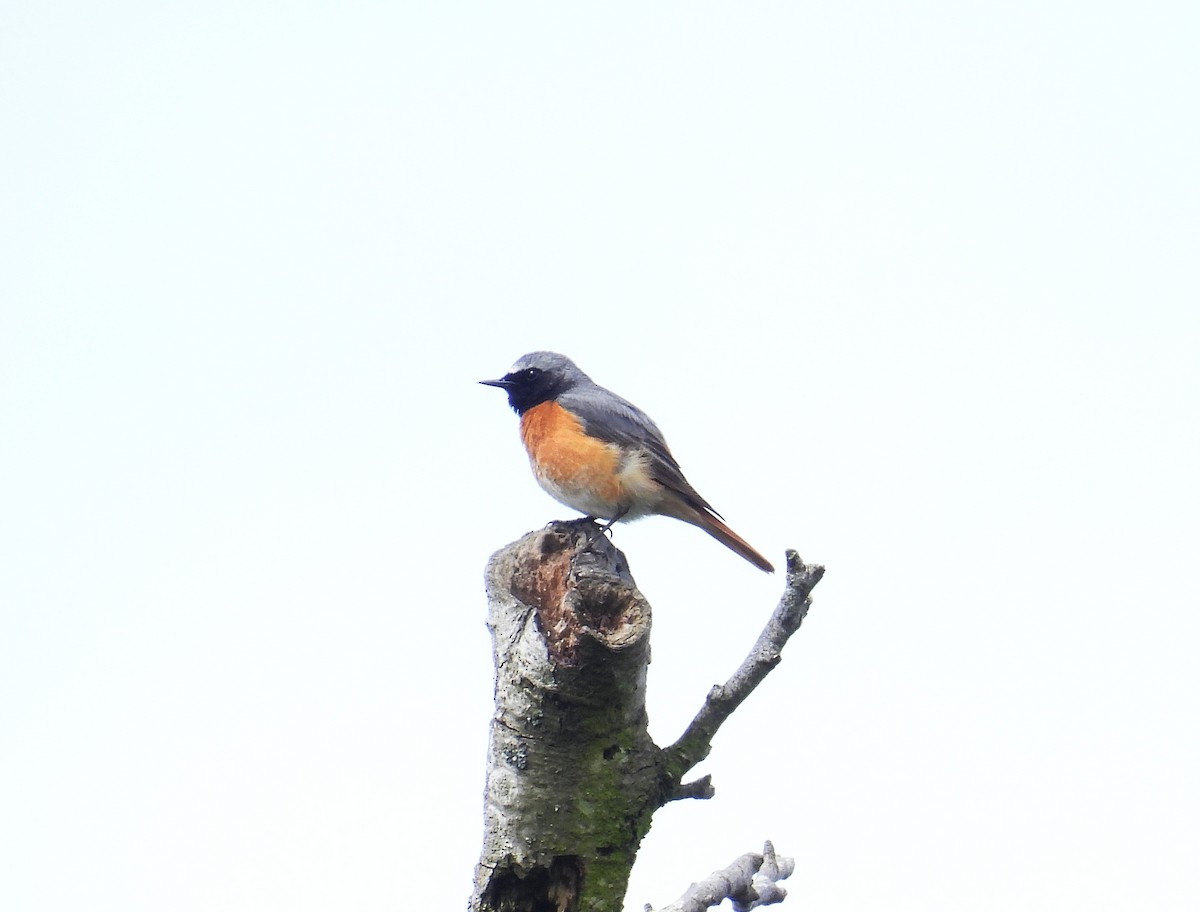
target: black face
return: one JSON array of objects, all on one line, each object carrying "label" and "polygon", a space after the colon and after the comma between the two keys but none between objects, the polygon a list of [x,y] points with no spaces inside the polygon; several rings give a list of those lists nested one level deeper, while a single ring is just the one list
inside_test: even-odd
[{"label": "black face", "polygon": [[530,367],[508,373],[502,379],[491,381],[480,381],[485,385],[489,385],[499,387],[507,391],[510,405],[519,415],[537,405],[555,398],[564,388],[564,378],[556,372],[543,370],[535,367]]}]

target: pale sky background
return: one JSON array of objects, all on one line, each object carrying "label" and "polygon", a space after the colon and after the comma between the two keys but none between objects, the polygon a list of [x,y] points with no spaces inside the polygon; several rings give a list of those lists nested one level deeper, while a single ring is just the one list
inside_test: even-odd
[{"label": "pale sky background", "polygon": [[[780,563],[786,547],[829,567],[808,620],[776,671],[719,735],[709,762],[718,797],[663,808],[642,848],[626,908],[670,902],[692,881],[769,839],[799,862],[785,910],[1193,910],[1200,907],[1200,607],[1196,579],[1200,495],[1200,104],[1200,13],[1194,3],[411,4],[6,2],[0,14],[0,908],[9,912],[286,912],[464,908],[478,854],[492,671],[481,574],[490,552],[567,511],[535,487],[502,393],[476,385],[533,348],[556,348],[657,419],[692,482],[750,542]],[[615,535],[654,610],[651,731],[666,744],[740,661],[775,604],[781,586],[687,525],[650,518]]]}]

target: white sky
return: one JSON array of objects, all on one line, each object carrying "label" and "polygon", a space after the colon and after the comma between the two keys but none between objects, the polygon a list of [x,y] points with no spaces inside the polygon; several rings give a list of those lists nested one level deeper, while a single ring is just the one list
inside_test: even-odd
[{"label": "white sky", "polygon": [[[775,672],[719,736],[709,763],[718,798],[663,808],[642,850],[627,908],[671,901],[694,879],[769,838],[799,862],[787,908],[814,910],[1180,910],[1200,907],[1200,672],[1196,671],[1200,416],[1198,17],[1194,3],[952,3],[579,5],[13,2],[0,16],[0,909],[144,912],[463,908],[478,853],[492,675],[481,571],[491,551],[566,511],[535,487],[501,392],[477,386],[532,348],[556,348],[656,418],[692,481],[751,543],[779,561],[786,546],[830,568],[809,618]],[[683,524],[652,518],[616,533],[655,612],[651,732],[665,744],[745,655],[781,586]]]}]

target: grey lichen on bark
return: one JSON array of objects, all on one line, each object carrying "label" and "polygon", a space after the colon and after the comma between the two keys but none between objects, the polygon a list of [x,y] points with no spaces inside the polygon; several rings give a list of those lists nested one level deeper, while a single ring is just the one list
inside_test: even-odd
[{"label": "grey lichen on bark", "polygon": [[596,527],[587,522],[553,523],[495,554],[488,565],[489,625],[493,636],[496,708],[491,728],[485,810],[485,836],[472,906],[473,910],[619,910],[636,852],[659,801],[658,751],[648,735],[645,705],[646,672],[649,660],[650,607],[637,589],[623,557],[603,535],[588,543]]},{"label": "grey lichen on bark", "polygon": [[650,656],[651,608],[638,590],[623,556],[589,520],[553,523],[498,551],[489,561],[486,577],[495,668],[495,711],[491,725],[485,804],[485,835],[470,908],[476,912],[613,912],[620,910],[633,863],[654,811],[669,801],[683,797],[708,798],[714,793],[707,777],[683,785],[682,776],[707,753],[715,730],[778,662],[783,643],[799,626],[822,568],[806,566],[790,551],[785,594],[747,661],[724,686],[715,687],[686,733],[674,745],[662,750],[649,737],[645,704],[646,677]]}]

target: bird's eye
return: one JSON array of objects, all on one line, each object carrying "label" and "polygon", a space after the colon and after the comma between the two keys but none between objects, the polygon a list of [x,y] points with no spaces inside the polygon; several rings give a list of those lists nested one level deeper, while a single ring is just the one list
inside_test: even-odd
[{"label": "bird's eye", "polygon": [[528,368],[522,372],[525,379],[532,380],[536,378],[540,375],[541,371],[536,368]]}]

